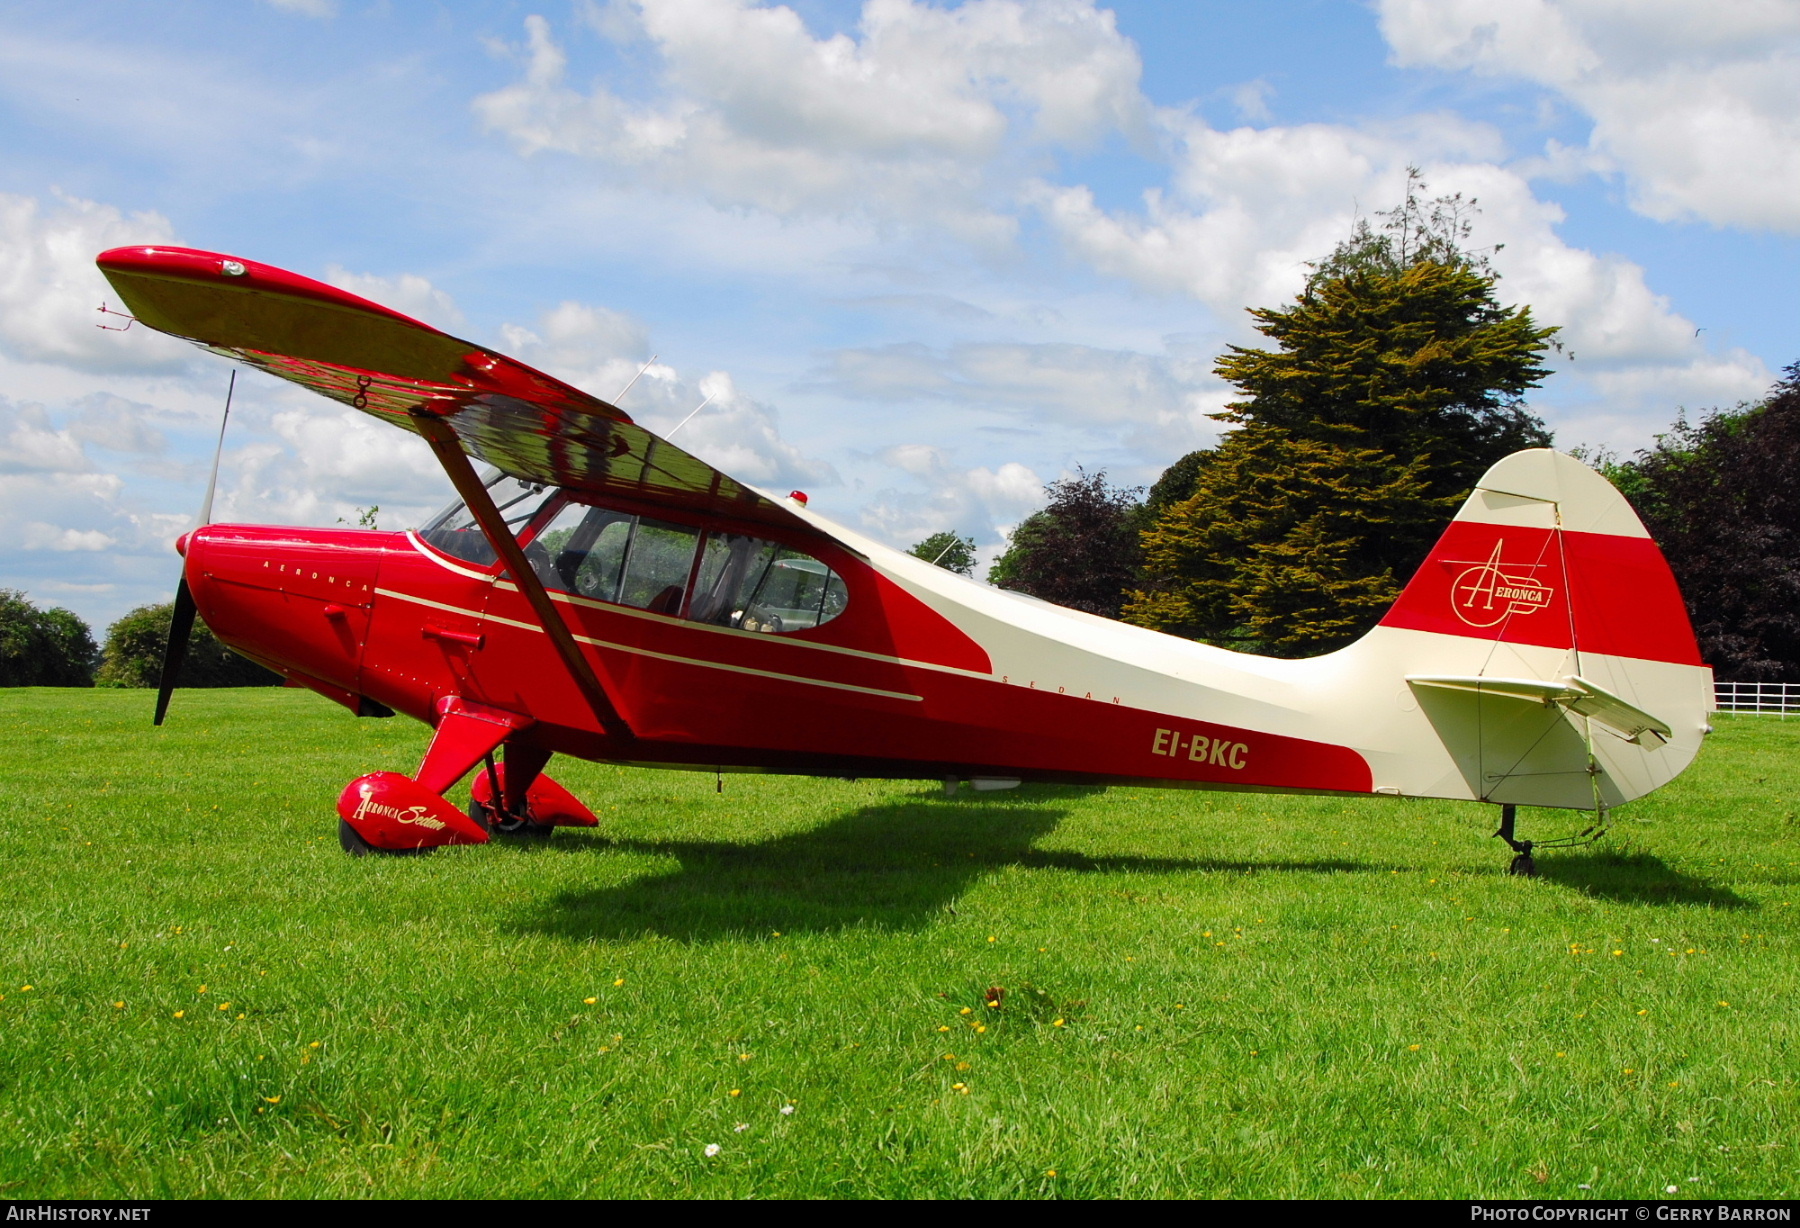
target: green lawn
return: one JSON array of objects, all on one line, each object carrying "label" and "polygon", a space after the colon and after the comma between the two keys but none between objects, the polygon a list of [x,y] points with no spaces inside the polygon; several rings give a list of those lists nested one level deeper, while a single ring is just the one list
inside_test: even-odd
[{"label": "green lawn", "polygon": [[[1601,846],[1541,856],[1541,880],[1510,879],[1488,807],[1115,789],[1033,788],[943,800],[940,785],[734,776],[650,772],[559,761],[550,769],[603,817],[599,830],[409,858],[347,859],[337,846],[333,800],[353,775],[415,766],[427,731],[403,719],[359,721],[314,695],[285,690],[180,692],[166,728],[150,728],[148,692],[0,690],[0,761],[14,817],[0,825],[0,1190],[9,1198],[238,1196],[1582,1196],[1794,1197],[1796,1174],[1800,722],[1726,717],[1693,770],[1665,791],[1621,811]],[[1524,811],[1522,834],[1542,838],[1580,826],[1580,815]]]}]

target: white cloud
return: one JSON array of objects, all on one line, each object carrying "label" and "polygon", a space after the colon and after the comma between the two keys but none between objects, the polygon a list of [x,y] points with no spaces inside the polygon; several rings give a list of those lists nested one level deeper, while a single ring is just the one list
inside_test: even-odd
[{"label": "white cloud", "polygon": [[901,444],[883,451],[880,461],[916,479],[924,490],[883,489],[862,509],[861,522],[872,533],[904,549],[936,532],[948,530],[972,536],[989,554],[1004,541],[1005,533],[1045,501],[1043,478],[1022,463],[1010,462],[994,467],[956,468],[947,450],[924,444]]},{"label": "white cloud", "polygon": [[[780,436],[778,411],[743,393],[728,373],[717,371],[689,380],[668,364],[654,363],[645,368],[650,342],[644,326],[627,314],[567,300],[543,314],[532,328],[507,324],[500,329],[507,351],[513,356],[610,402],[631,385],[619,405],[635,420],[662,434],[680,428],[675,443],[733,477],[754,485],[775,486],[791,483],[834,486],[840,479],[829,463],[807,456]],[[704,402],[705,409],[681,425]]]},{"label": "white cloud", "polygon": [[112,536],[97,530],[80,530],[64,528],[35,520],[22,524],[19,545],[26,550],[49,550],[61,552],[95,552],[109,549],[116,544]]},{"label": "white cloud", "polygon": [[69,420],[68,433],[77,439],[112,451],[149,455],[161,453],[166,446],[166,439],[152,422],[165,415],[157,407],[104,392],[96,392],[75,402],[76,414]]},{"label": "white cloud", "polygon": [[1211,354],[1201,357],[1179,343],[1162,355],[1061,343],[967,343],[936,349],[915,343],[834,351],[806,388],[877,404],[941,403],[963,412],[965,425],[983,421],[1008,423],[1013,429],[1061,424],[1157,455],[1178,455],[1216,437],[1218,427],[1206,416],[1222,409],[1227,386],[1210,372]]},{"label": "white cloud", "polygon": [[657,96],[641,102],[622,98],[601,82],[585,94],[567,85],[568,57],[542,17],[528,17],[524,75],[520,82],[476,99],[475,108],[487,128],[508,136],[523,153],[558,150],[629,168],[651,185],[699,192],[718,206],[750,206],[784,215],[860,213],[885,222],[933,221],[969,239],[1004,240],[1013,234],[1013,218],[993,207],[993,166],[1043,146],[1086,147],[1112,132],[1145,133],[1136,49],[1117,32],[1112,15],[1083,0],[974,0],[946,10],[906,0],[868,0],[856,36],[814,37],[794,10],[729,0],[642,0],[633,11],[612,5],[594,25],[619,38],[627,17],[658,55],[661,79]]},{"label": "white cloud", "polygon": [[1529,80],[1558,93],[1594,121],[1584,159],[1591,169],[1623,173],[1636,209],[1660,221],[1697,218],[1724,225],[1800,232],[1800,7],[1787,0],[1736,0],[1704,5],[1675,0],[1529,0],[1498,6],[1487,0],[1380,0],[1381,27],[1396,62]]},{"label": "white cloud", "polygon": [[69,430],[56,430],[43,406],[35,403],[15,404],[0,396],[0,473],[17,474],[28,473],[69,474],[90,472],[93,467],[80,443]]},{"label": "white cloud", "polygon": [[187,346],[138,325],[114,332],[97,325],[121,326],[125,321],[98,313],[102,302],[122,311],[121,301],[93,263],[98,253],[116,246],[171,242],[174,233],[167,219],[149,211],[127,215],[112,207],[58,193],[49,209],[34,197],[0,193],[0,351],[28,361],[55,363],[87,371],[149,371],[178,369],[188,362]]},{"label": "white cloud", "polygon": [[460,328],[466,321],[450,295],[419,275],[404,273],[391,277],[355,273],[334,264],[328,266],[324,280],[334,286],[444,330]]},{"label": "white cloud", "polygon": [[1243,306],[1278,306],[1304,285],[1307,261],[1319,259],[1348,234],[1355,219],[1401,200],[1408,165],[1422,165],[1431,194],[1460,193],[1479,202],[1472,245],[1493,248],[1502,302],[1529,304],[1538,323],[1558,325],[1565,355],[1552,355],[1563,403],[1548,416],[1575,436],[1614,433],[1619,420],[1635,417],[1634,447],[1665,423],[1672,408],[1665,391],[1678,386],[1707,403],[1729,403],[1769,383],[1767,369],[1748,354],[1716,355],[1666,297],[1653,292],[1640,265],[1572,246],[1557,233],[1564,216],[1559,206],[1536,198],[1524,173],[1504,165],[1491,132],[1441,117],[1419,117],[1407,125],[1362,129],[1336,124],[1216,132],[1191,116],[1163,115],[1179,145],[1169,193],[1149,192],[1142,212],[1103,210],[1085,187],[1040,187],[1038,201],[1066,246],[1101,270],[1152,290],[1193,295],[1247,339],[1254,338]]}]

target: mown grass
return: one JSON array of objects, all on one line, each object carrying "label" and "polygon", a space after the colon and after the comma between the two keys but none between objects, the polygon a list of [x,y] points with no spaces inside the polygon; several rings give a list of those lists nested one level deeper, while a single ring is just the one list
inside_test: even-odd
[{"label": "mown grass", "polygon": [[[599,830],[406,859],[347,859],[337,848],[332,802],[345,781],[369,769],[414,767],[426,730],[403,720],[358,721],[317,697],[285,690],[182,692],[164,729],[149,727],[147,692],[0,691],[0,768],[12,805],[0,836],[0,1190],[7,1196],[1397,1196],[1500,1197],[1794,1196],[1800,723],[1725,717],[1698,765],[1672,787],[1621,812],[1607,843],[1541,857],[1541,880],[1512,879],[1484,807],[1113,789],[1031,788],[943,800],[940,785],[731,776],[646,772],[559,761],[551,770],[603,815]],[[1525,835],[1566,832],[1580,817],[1526,811]]]}]

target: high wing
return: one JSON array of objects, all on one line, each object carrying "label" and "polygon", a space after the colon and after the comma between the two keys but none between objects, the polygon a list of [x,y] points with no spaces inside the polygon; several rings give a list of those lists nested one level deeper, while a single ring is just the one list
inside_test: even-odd
[{"label": "high wing", "polygon": [[423,433],[420,418],[434,418],[451,427],[464,450],[514,477],[600,495],[634,498],[678,509],[791,527],[803,525],[792,512],[637,424],[619,408],[515,360],[337,288],[266,264],[192,248],[120,247],[100,254],[97,263],[137,321],[288,380],[414,433]]}]

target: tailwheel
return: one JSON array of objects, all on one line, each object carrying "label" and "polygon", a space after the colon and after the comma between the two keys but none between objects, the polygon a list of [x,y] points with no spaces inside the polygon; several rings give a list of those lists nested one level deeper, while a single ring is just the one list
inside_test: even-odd
[{"label": "tailwheel", "polygon": [[1533,841],[1516,839],[1516,805],[1506,803],[1502,808],[1501,826],[1495,835],[1504,840],[1515,853],[1507,872],[1510,876],[1537,877],[1538,871],[1533,854]]}]

